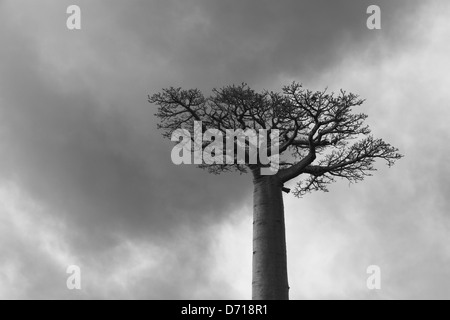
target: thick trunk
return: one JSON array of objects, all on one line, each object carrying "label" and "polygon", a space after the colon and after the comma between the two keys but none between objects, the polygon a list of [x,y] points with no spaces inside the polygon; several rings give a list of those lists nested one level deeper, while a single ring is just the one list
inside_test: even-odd
[{"label": "thick trunk", "polygon": [[266,176],[254,175],[254,211],[253,234],[253,272],[252,295],[253,300],[289,300],[289,289],[287,273],[287,261],[285,231],[284,210],[282,194],[282,185],[280,180],[275,176]]}]

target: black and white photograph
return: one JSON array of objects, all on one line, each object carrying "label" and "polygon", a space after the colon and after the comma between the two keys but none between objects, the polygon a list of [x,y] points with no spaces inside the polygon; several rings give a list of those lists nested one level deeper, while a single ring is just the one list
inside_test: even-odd
[{"label": "black and white photograph", "polygon": [[450,2],[445,0],[276,0],[0,0],[0,300],[122,300],[179,301],[171,312],[182,317],[216,318],[229,315],[276,316],[267,300],[450,300]]}]

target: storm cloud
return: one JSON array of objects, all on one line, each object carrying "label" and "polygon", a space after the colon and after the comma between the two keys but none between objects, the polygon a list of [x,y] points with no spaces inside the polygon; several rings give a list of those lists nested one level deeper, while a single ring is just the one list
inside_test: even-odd
[{"label": "storm cloud", "polygon": [[[367,112],[374,132],[401,149],[406,156],[394,169],[380,171],[366,182],[348,189],[345,181],[331,188],[332,193],[312,195],[299,200],[286,196],[291,286],[294,298],[324,298],[367,297],[364,272],[367,265],[382,260],[391,288],[380,294],[384,297],[449,297],[448,289],[437,287],[439,275],[449,277],[443,266],[448,264],[450,254],[444,240],[448,240],[448,159],[445,103],[449,100],[445,88],[450,82],[441,65],[450,49],[441,40],[449,38],[444,14],[450,12],[444,1],[431,1],[427,6],[416,1],[213,1],[209,0],[157,1],[0,1],[0,184],[0,298],[174,298],[248,298],[251,251],[251,178],[234,174],[214,176],[192,166],[174,166],[170,160],[171,142],[163,139],[156,128],[155,107],[147,103],[147,96],[169,86],[199,88],[207,94],[215,87],[244,82],[257,89],[277,89],[294,79],[314,88],[349,89],[367,99]],[[65,286],[67,265],[79,264],[83,271],[84,290],[70,293]],[[72,3],[82,7],[82,30],[69,32],[66,27],[66,7]],[[382,9],[382,30],[373,31],[366,28],[366,8],[377,3]],[[429,288],[421,293],[410,278],[421,278],[420,286]],[[332,280],[337,271],[341,281],[335,285]],[[424,262],[403,272],[420,258]]]}]

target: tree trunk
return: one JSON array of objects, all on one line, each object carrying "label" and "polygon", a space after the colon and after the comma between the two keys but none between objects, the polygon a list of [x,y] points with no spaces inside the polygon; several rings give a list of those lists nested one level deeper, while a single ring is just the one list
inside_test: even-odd
[{"label": "tree trunk", "polygon": [[287,263],[285,229],[284,210],[282,192],[282,184],[277,176],[262,176],[254,172],[254,211],[253,234],[253,267],[252,300],[289,300],[289,289],[287,271]]}]

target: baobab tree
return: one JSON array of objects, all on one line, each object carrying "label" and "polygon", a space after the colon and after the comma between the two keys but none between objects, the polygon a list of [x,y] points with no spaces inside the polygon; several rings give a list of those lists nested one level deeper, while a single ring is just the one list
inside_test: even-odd
[{"label": "baobab tree", "polygon": [[[252,299],[283,300],[289,298],[283,198],[283,192],[291,193],[284,185],[294,179],[298,180],[292,195],[299,197],[316,190],[327,191],[327,186],[338,178],[346,179],[350,182],[357,182],[372,174],[376,159],[383,159],[389,167],[402,156],[397,149],[382,140],[373,137],[368,126],[363,123],[368,116],[363,113],[354,113],[353,109],[361,106],[364,101],[354,94],[341,91],[337,94],[324,91],[312,91],[304,89],[301,84],[295,82],[283,88],[281,93],[265,91],[257,93],[246,84],[228,86],[220,89],[214,89],[211,96],[206,97],[197,89],[186,90],[171,87],[149,97],[149,102],[159,106],[156,115],[160,120],[158,127],[163,130],[163,136],[170,138],[179,128],[193,132],[194,121],[201,122],[201,133],[213,128],[225,134],[227,130],[260,130],[277,131],[279,139],[278,143],[279,169],[275,174],[265,175],[261,174],[261,169],[269,165],[260,162],[200,164],[201,167],[217,174],[226,171],[235,170],[241,173],[252,172],[254,189],[253,196],[253,246]],[[246,141],[245,146],[247,161],[252,142]]]}]

